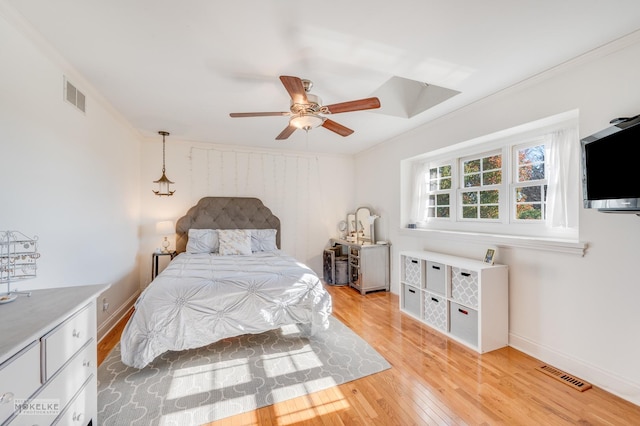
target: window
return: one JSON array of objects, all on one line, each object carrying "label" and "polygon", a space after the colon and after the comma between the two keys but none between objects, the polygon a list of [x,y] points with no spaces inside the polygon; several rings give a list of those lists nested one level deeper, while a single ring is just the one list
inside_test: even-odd
[{"label": "window", "polygon": [[494,137],[486,136],[477,141],[470,141],[402,161],[404,170],[412,170],[410,174],[403,172],[403,184],[413,188],[413,192],[403,191],[402,214],[405,223],[416,223],[417,227],[426,229],[522,236],[577,238],[577,218],[579,206],[579,176],[575,165],[579,163],[579,140],[577,134],[577,111],[501,132]]},{"label": "window", "polygon": [[515,166],[514,204],[515,220],[530,221],[543,221],[546,217],[547,182],[546,178],[545,157],[545,145],[541,143],[530,146],[520,146],[514,149],[515,156],[514,160]]},{"label": "window", "polygon": [[[500,219],[500,208],[501,190],[499,186],[502,182],[502,155],[499,153],[486,156],[466,160],[462,160],[462,179],[464,190],[461,191],[461,210],[463,219]],[[473,188],[473,190],[466,189]]]},{"label": "window", "polygon": [[451,165],[448,164],[437,167],[430,168],[428,172],[425,176],[427,183],[428,198],[426,216],[430,218],[449,218],[451,209],[450,206],[452,187]]}]

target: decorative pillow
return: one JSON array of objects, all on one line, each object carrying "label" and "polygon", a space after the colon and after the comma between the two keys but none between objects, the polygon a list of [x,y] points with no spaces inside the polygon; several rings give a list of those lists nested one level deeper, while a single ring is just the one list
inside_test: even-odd
[{"label": "decorative pillow", "polygon": [[188,236],[188,240],[185,252],[194,254],[201,253],[210,253],[218,251],[219,242],[217,231],[212,229],[189,229]]},{"label": "decorative pillow", "polygon": [[252,253],[251,248],[251,231],[244,229],[237,229],[233,230],[218,230],[219,244],[219,251],[220,255],[249,255]]},{"label": "decorative pillow", "polygon": [[277,250],[276,239],[277,229],[251,229],[251,250],[254,252],[268,251],[272,251]]}]

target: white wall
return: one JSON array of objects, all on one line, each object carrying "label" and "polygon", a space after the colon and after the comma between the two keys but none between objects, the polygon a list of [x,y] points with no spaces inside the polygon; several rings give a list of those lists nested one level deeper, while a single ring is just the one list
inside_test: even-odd
[{"label": "white wall", "polygon": [[[176,196],[159,198],[151,194],[152,181],[159,177],[161,158],[160,138],[140,143],[136,134],[68,65],[51,53],[43,43],[29,36],[0,8],[0,162],[3,203],[0,209],[0,230],[17,230],[39,237],[38,278],[23,283],[19,288],[28,289],[110,283],[106,295],[113,309],[97,316],[104,329],[117,315],[113,310],[129,305],[150,276],[150,254],[161,239],[153,233],[156,220],[177,219],[202,196],[231,195],[260,197],[283,221],[283,248],[320,272],[322,248],[336,232],[336,223],[358,205],[370,205],[382,217],[376,223],[378,238],[391,240],[393,290],[398,288],[397,253],[406,249],[427,249],[480,258],[486,247],[452,239],[425,239],[400,233],[400,159],[576,108],[580,110],[580,132],[583,137],[605,127],[611,118],[638,114],[640,93],[637,77],[640,66],[640,36],[631,37],[610,48],[584,58],[466,108],[352,158],[265,151],[243,151],[222,145],[203,145],[167,138],[167,172],[176,183]],[[579,237],[590,245],[584,257],[531,250],[500,248],[496,261],[510,265],[510,344],[640,405],[640,342],[637,328],[640,323],[640,279],[634,270],[640,243],[640,218],[632,215],[609,215],[581,209]],[[66,74],[88,95],[86,116],[62,101],[62,74]]]},{"label": "white wall", "polygon": [[[605,214],[580,208],[580,240],[589,243],[585,257],[526,249],[500,248],[496,261],[510,266],[510,345],[632,401],[640,405],[640,343],[638,327],[640,323],[640,276],[635,272],[640,246],[640,218],[634,215]],[[437,239],[408,235],[400,229],[400,163],[402,159],[566,111],[578,108],[580,112],[580,138],[608,126],[610,118],[640,114],[640,86],[637,79],[640,68],[640,33],[628,38],[447,116],[417,130],[387,142],[357,156],[357,201],[371,204],[383,215],[384,223],[377,232],[392,242],[393,259],[393,291],[398,292],[398,253],[403,250],[426,249],[481,259],[486,247],[482,244],[473,244],[450,237]],[[381,175],[381,168],[390,171]]]},{"label": "white wall", "polygon": [[[99,284],[112,284],[105,294],[112,308],[106,312],[98,311],[98,323],[103,333],[117,314],[115,310],[134,297],[139,289],[136,256],[138,249],[140,143],[136,135],[79,76],[40,41],[23,35],[28,34],[12,16],[0,8],[0,50],[1,54],[0,79],[0,177],[2,200],[0,211],[0,230],[17,230],[29,236],[38,235],[41,257],[38,262],[37,278],[24,281],[17,287],[21,290]],[[63,100],[63,75],[67,75],[88,96],[85,115]],[[7,290],[2,283],[0,291]]]},{"label": "white wall", "polygon": [[[509,265],[510,303],[510,345],[632,401],[640,405],[640,341],[637,337],[640,314],[637,304],[640,299],[640,277],[634,271],[639,258],[640,218],[634,215],[610,215],[580,208],[580,240],[589,243],[585,257],[526,249],[500,248],[496,262]],[[398,253],[403,250],[426,249],[481,259],[486,246],[461,240],[410,236],[400,230],[400,160],[405,158],[576,108],[580,109],[580,138],[608,126],[609,119],[640,114],[640,88],[637,77],[640,70],[640,33],[447,116],[429,125],[378,146],[357,156],[357,201],[371,203],[388,217],[384,231],[393,244],[393,291],[398,292]],[[383,168],[390,171],[382,176],[378,171]]]},{"label": "white wall", "polygon": [[[162,220],[177,220],[203,196],[239,196],[258,197],[281,221],[281,239],[282,249],[308,265],[321,276],[322,272],[322,253],[330,238],[337,235],[337,223],[346,217],[347,211],[354,210],[355,196],[353,191],[354,173],[354,161],[352,156],[335,156],[302,152],[295,152],[243,149],[226,145],[206,144],[182,141],[170,136],[166,140],[166,174],[174,183],[175,194],[170,197],[158,197],[151,192],[155,188],[152,182],[160,177],[162,162],[162,140],[160,136],[145,141],[142,146],[141,193],[142,210],[141,229],[141,260],[143,265],[150,261],[150,254],[161,245],[162,236],[155,235],[155,223]],[[141,269],[141,281],[145,287],[150,281],[150,267]],[[171,236],[171,248],[175,248],[175,237]]]}]

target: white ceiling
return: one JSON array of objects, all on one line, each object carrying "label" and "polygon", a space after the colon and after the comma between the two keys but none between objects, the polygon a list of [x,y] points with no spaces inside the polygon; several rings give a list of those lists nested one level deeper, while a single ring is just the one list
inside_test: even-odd
[{"label": "white ceiling", "polygon": [[[157,130],[166,130],[180,140],[333,153],[356,153],[630,33],[640,29],[640,2],[636,0],[484,0],[437,1],[433,0],[351,0],[312,2],[284,0],[173,0],[2,0],[20,14],[145,137],[157,137]],[[288,111],[289,97],[277,76],[289,74],[314,81],[313,92],[327,105],[371,96],[394,75],[462,92],[442,103],[409,118],[384,113],[384,103],[397,105],[399,100],[381,96],[382,110],[342,113],[330,118],[356,131],[345,139],[323,128],[295,132],[286,142],[274,139],[287,125],[288,117],[229,118],[229,112]]]}]

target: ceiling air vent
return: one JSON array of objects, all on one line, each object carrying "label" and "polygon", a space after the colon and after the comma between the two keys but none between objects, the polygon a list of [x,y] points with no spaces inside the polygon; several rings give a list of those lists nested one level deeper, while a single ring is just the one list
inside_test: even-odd
[{"label": "ceiling air vent", "polygon": [[64,96],[65,100],[73,105],[78,109],[84,113],[85,111],[85,106],[86,98],[84,94],[79,90],[65,77],[64,80]]}]

